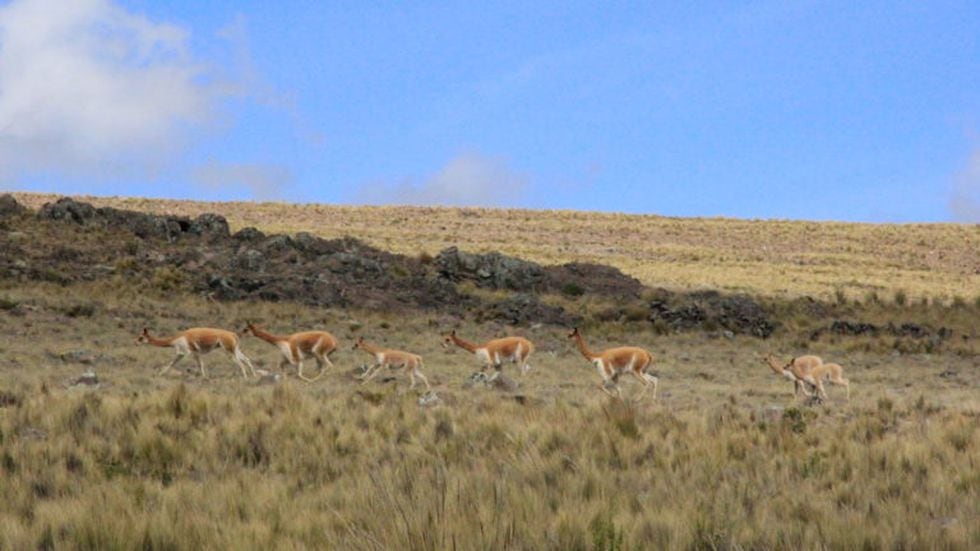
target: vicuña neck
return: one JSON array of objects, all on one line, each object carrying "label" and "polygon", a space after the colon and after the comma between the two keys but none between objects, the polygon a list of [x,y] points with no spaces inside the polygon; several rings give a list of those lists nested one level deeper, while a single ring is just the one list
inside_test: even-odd
[{"label": "vicu\u00f1a neck", "polygon": [[148,343],[152,345],[162,347],[166,347],[171,346],[178,337],[164,338],[156,338],[151,336],[147,333],[146,335]]},{"label": "vicu\u00f1a neck", "polygon": [[360,341],[359,347],[369,353],[374,354],[378,353],[381,349],[377,346],[371,344],[365,341]]},{"label": "vicu\u00f1a neck", "polygon": [[282,336],[272,334],[261,329],[257,327],[252,327],[251,329],[254,335],[259,338],[263,340],[272,344],[276,344],[282,341],[287,339]]},{"label": "vicu\u00f1a neck", "polygon": [[769,365],[776,373],[781,374],[785,371],[785,367],[779,364],[775,359],[771,357],[767,357],[766,360]]},{"label": "vicu\u00f1a neck", "polygon": [[580,334],[576,334],[574,337],[580,351],[586,358],[591,360],[596,358],[597,356],[589,350]]},{"label": "vicu\u00f1a neck", "polygon": [[450,337],[455,344],[464,349],[474,354],[478,347],[478,346],[455,335],[451,335]]}]

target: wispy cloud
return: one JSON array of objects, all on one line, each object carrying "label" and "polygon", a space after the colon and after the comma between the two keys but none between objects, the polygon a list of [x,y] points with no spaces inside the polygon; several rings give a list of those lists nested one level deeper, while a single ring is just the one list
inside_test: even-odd
[{"label": "wispy cloud", "polygon": [[6,167],[7,175],[36,171],[70,175],[155,170],[168,155],[179,149],[184,130],[210,120],[219,100],[230,93],[201,60],[190,54],[188,30],[178,26],[153,22],[104,0],[16,0],[0,7],[0,166]]},{"label": "wispy cloud", "polygon": [[980,223],[980,149],[976,149],[972,154],[964,170],[959,174],[954,182],[949,202],[949,208],[955,220],[966,222]]},{"label": "wispy cloud", "polygon": [[293,181],[293,175],[287,167],[254,163],[224,163],[212,160],[192,171],[191,178],[193,183],[219,191],[236,191],[243,190],[247,191],[252,199],[263,200],[272,200],[284,198],[286,189]]},{"label": "wispy cloud", "polygon": [[358,196],[359,201],[375,204],[441,205],[448,206],[519,206],[523,201],[528,185],[527,177],[511,168],[504,159],[486,156],[475,153],[467,153],[454,158],[434,174],[420,182],[407,181],[391,184],[382,183],[367,186],[361,190]]}]

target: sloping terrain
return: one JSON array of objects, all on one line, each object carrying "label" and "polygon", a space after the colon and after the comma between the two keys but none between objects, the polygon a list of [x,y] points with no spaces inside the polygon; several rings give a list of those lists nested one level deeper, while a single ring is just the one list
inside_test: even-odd
[{"label": "sloping terrain", "polygon": [[196,216],[160,215],[95,206],[66,197],[44,205],[35,213],[9,196],[2,196],[0,210],[5,231],[0,233],[0,278],[55,282],[62,285],[113,278],[126,285],[139,284],[156,290],[190,292],[215,300],[288,301],[323,307],[346,307],[393,312],[429,311],[479,321],[491,320],[511,325],[549,324],[566,326],[614,321],[646,322],[659,333],[702,330],[767,338],[782,328],[796,336],[816,340],[825,335],[899,338],[889,345],[908,350],[935,350],[955,336],[969,348],[976,337],[975,312],[957,307],[954,313],[896,311],[869,315],[868,306],[801,299],[757,299],[747,295],[704,291],[682,292],[652,288],[610,266],[580,262],[547,266],[495,252],[476,254],[449,247],[435,255],[410,256],[383,251],[350,237],[326,239],[302,232],[295,235],[268,234],[250,226],[231,233],[225,218],[209,212]]},{"label": "sloping terrain", "polygon": [[[308,233],[330,239],[353,235],[376,248],[412,256],[435,253],[452,246],[474,253],[498,252],[547,266],[576,262],[596,263],[614,267],[650,286],[680,291],[713,289],[723,292],[787,298],[808,296],[822,300],[882,298],[890,301],[897,293],[916,301],[924,298],[948,304],[958,297],[972,303],[980,293],[980,224],[871,224],[774,220],[690,219],[608,213],[506,209],[412,207],[368,207],[239,202],[224,203],[112,197],[84,197],[92,205],[194,217],[209,211],[225,216],[234,231],[251,225],[270,233]],[[34,209],[58,198],[52,194],[16,193],[17,200]]]}]

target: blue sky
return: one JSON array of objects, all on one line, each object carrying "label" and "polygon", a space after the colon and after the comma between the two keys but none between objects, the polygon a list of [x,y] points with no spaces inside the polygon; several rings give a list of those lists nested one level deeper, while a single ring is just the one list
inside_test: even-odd
[{"label": "blue sky", "polygon": [[600,210],[669,215],[892,221],[980,221],[980,2],[653,2],[612,6],[594,2],[392,3],[344,2],[171,2],[87,0],[16,0],[0,4],[0,188],[110,195],[303,202],[452,204]]}]

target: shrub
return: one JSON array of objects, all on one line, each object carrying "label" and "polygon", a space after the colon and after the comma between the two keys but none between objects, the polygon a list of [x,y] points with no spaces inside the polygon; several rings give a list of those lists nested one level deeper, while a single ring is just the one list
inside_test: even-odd
[{"label": "shrub", "polygon": [[579,297],[585,294],[585,289],[576,283],[571,282],[566,284],[561,288],[562,293],[568,296],[575,297]]}]

